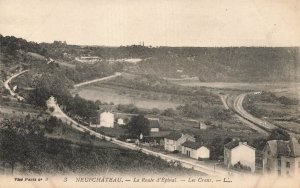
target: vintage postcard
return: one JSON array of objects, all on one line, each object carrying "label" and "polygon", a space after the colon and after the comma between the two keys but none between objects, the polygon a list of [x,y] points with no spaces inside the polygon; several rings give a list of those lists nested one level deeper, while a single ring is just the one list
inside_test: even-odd
[{"label": "vintage postcard", "polygon": [[182,187],[263,188],[300,187],[300,0],[88,0],[0,0],[0,188],[20,187],[24,188],[133,187]]}]

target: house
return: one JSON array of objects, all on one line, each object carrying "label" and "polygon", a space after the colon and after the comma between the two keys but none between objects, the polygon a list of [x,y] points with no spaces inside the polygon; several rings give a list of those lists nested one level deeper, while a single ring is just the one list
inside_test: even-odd
[{"label": "house", "polygon": [[300,175],[300,147],[299,140],[295,139],[296,138],[292,138],[288,141],[278,140],[271,140],[267,142],[263,150],[263,173],[265,174],[269,174],[285,176],[296,176]]},{"label": "house", "polygon": [[150,132],[149,136],[145,136],[144,139],[145,143],[147,143],[151,146],[164,146],[164,138],[171,133],[169,132],[171,131],[161,131],[159,132]]},{"label": "house", "polygon": [[194,136],[186,133],[187,134],[176,132],[172,132],[164,138],[164,149],[168,151],[181,151],[182,149],[182,144],[187,141],[191,141],[195,142],[195,140]]},{"label": "house", "polygon": [[235,166],[233,165],[238,165],[238,164],[242,166],[251,168],[251,171],[254,172],[255,170],[255,148],[251,147],[252,146],[247,145],[247,142],[242,142],[235,140],[225,144],[224,149],[224,164],[227,165],[228,168]]},{"label": "house", "polygon": [[150,132],[159,132],[160,131],[160,127],[159,118],[146,118],[149,120],[149,124]]},{"label": "house", "polygon": [[209,159],[210,155],[210,150],[201,143],[197,142],[187,141],[182,144],[182,154],[186,154],[187,156],[198,160]]},{"label": "house", "polygon": [[113,128],[114,126],[114,114],[113,114],[110,112],[104,111],[106,112],[101,113],[100,116],[100,127],[108,127]]},{"label": "house", "polygon": [[208,128],[206,124],[201,122],[199,122],[199,129],[204,130],[206,130]]},{"label": "house", "polygon": [[125,125],[124,119],[120,118],[117,119],[117,124],[120,125]]},{"label": "house", "polygon": [[94,64],[95,62],[102,61],[102,59],[100,57],[96,56],[82,56],[80,57],[75,57],[75,60],[81,62],[81,63]]}]

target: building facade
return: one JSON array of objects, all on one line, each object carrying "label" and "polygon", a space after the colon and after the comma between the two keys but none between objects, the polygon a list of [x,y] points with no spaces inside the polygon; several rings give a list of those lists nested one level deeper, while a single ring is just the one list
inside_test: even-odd
[{"label": "building facade", "polygon": [[174,151],[182,151],[182,146],[181,146],[184,142],[189,141],[195,142],[195,139],[193,135],[187,134],[176,132],[172,132],[164,138],[164,148],[165,150],[173,152]]},{"label": "building facade", "polygon": [[239,164],[246,167],[249,167],[253,173],[255,170],[255,148],[252,147],[246,144],[248,143],[245,142],[233,141],[226,144],[225,143],[224,150],[224,164],[229,168],[233,167],[235,165]]},{"label": "building facade", "polygon": [[198,142],[195,142],[187,141],[182,144],[182,154],[184,154],[188,156],[189,157],[199,160],[209,159],[210,155],[210,150],[202,144]]},{"label": "building facade", "polygon": [[100,116],[100,127],[106,127],[113,128],[114,126],[114,114],[113,114],[110,112],[104,111],[106,112],[101,113]]},{"label": "building facade", "polygon": [[271,140],[267,142],[263,150],[263,173],[266,174],[282,176],[299,176],[300,174],[300,145],[298,140],[294,138],[292,138],[288,141],[278,140]]}]

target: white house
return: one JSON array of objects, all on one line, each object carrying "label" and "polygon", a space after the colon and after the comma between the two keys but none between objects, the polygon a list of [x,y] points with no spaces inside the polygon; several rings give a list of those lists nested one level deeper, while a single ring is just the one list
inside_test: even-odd
[{"label": "white house", "polygon": [[176,132],[172,132],[164,138],[164,149],[168,151],[181,151],[182,149],[182,144],[187,141],[191,141],[195,142],[195,140],[194,136],[187,134]]},{"label": "white house", "polygon": [[239,163],[241,165],[245,166],[250,167],[252,172],[256,171],[255,170],[255,148],[252,147],[248,145],[247,146],[247,142],[233,141],[226,144],[225,143],[224,150],[224,164],[227,165],[228,168],[233,166]]},{"label": "white house", "polygon": [[49,96],[51,97],[46,101],[47,106],[50,107],[55,107],[57,103],[55,98],[53,96]]},{"label": "white house", "polygon": [[281,176],[299,176],[300,174],[300,145],[298,140],[294,138],[292,138],[288,141],[278,140],[271,140],[267,142],[263,150],[263,173],[265,174],[269,174]]},{"label": "white house", "polygon": [[110,112],[104,111],[106,112],[101,113],[100,116],[100,127],[108,127],[113,128],[114,126],[114,114],[113,114]]},{"label": "white house", "polygon": [[117,124],[120,125],[125,125],[124,119],[120,118],[117,119]]},{"label": "white house", "polygon": [[210,155],[210,150],[202,144],[198,142],[195,142],[187,141],[182,144],[182,154],[186,154],[187,156],[198,160],[199,159],[209,159]]},{"label": "white house", "polygon": [[207,125],[205,123],[199,122],[199,129],[206,130],[207,129]]},{"label": "white house", "polygon": [[159,118],[146,118],[149,120],[149,124],[150,132],[159,132],[160,131],[160,127]]},{"label": "white house", "polygon": [[102,61],[102,59],[100,57],[96,56],[82,56],[80,57],[76,57],[75,60],[80,62],[83,63],[92,64],[98,61]]}]

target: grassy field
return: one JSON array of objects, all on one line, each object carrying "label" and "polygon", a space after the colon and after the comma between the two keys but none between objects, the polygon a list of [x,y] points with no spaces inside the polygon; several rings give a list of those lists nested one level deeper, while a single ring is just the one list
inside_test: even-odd
[{"label": "grassy field", "polygon": [[121,148],[119,146],[107,141],[98,139],[93,137],[92,136],[83,134],[83,133],[76,130],[67,125],[63,126],[60,125],[60,126],[55,127],[52,133],[47,133],[45,136],[49,138],[62,139],[70,141],[73,143],[78,144],[92,144],[93,146],[109,148]]},{"label": "grassy field", "polygon": [[22,118],[28,115],[40,119],[44,119],[49,117],[49,115],[47,114],[42,110],[32,105],[11,101],[5,101],[7,102],[2,102],[0,105],[0,120],[1,120],[5,118],[9,119],[12,118]]},{"label": "grassy field", "polygon": [[260,91],[266,91],[283,92],[296,91],[297,89],[299,93],[300,83],[288,83],[290,82],[284,83],[256,83],[230,82],[210,82],[190,81],[174,81],[171,83],[175,83],[184,86],[193,86],[217,88],[222,89],[226,88],[227,89],[249,90]]},{"label": "grassy field", "polygon": [[[138,107],[140,108],[149,109],[156,108],[160,109],[175,108],[181,104],[174,102],[171,101],[171,97],[168,96],[168,94],[152,93],[140,91],[129,91],[131,90],[124,88],[100,87],[90,86],[89,86],[81,88],[78,92],[78,94],[82,97],[86,99],[93,100],[93,101],[100,100],[101,102],[105,102],[109,103],[113,102],[115,104],[133,104]],[[144,95],[151,95],[153,99],[148,99],[142,96]]]},{"label": "grassy field", "polygon": [[[289,92],[279,93],[263,93],[259,95],[251,95],[247,97],[246,101],[243,106],[249,112],[255,116],[259,118],[264,119],[278,126],[286,129],[300,133],[300,107],[299,99],[295,98],[297,95],[289,90]],[[295,101],[288,103],[282,102],[282,98],[288,100]]]}]

